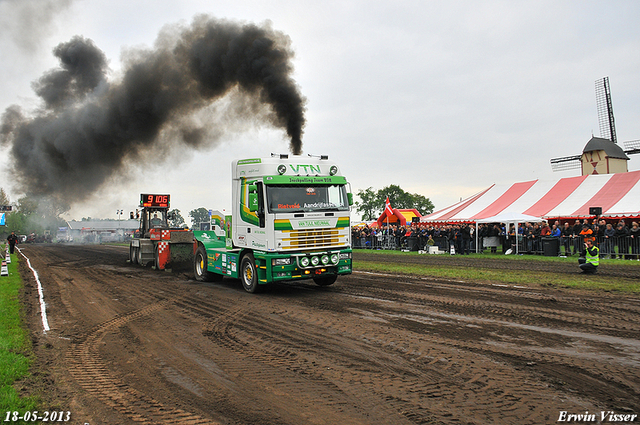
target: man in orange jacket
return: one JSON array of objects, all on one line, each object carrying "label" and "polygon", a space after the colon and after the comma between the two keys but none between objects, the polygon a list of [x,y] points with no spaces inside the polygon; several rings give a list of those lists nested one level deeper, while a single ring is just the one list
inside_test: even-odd
[{"label": "man in orange jacket", "polygon": [[595,237],[593,236],[593,232],[586,223],[583,226],[582,230],[580,231],[580,235],[583,239],[584,242],[591,241],[591,242],[595,242]]}]

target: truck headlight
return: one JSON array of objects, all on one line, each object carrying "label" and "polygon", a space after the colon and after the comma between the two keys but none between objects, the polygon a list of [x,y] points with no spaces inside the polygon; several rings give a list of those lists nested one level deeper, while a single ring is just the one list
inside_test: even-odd
[{"label": "truck headlight", "polygon": [[314,266],[318,266],[320,260],[318,256],[313,256],[311,259],[311,264]]},{"label": "truck headlight", "polygon": [[300,265],[303,267],[308,267],[310,262],[310,259],[307,257],[302,257],[300,260]]},{"label": "truck headlight", "polygon": [[339,257],[338,254],[332,254],[331,257],[331,263],[335,265],[336,263],[337,265],[339,261]]},{"label": "truck headlight", "polygon": [[290,257],[288,258],[277,258],[272,260],[272,264],[273,266],[286,265],[290,265],[291,263],[291,259]]},{"label": "truck headlight", "polygon": [[347,252],[343,253],[340,253],[340,259],[350,259],[351,257],[351,253]]},{"label": "truck headlight", "polygon": [[320,260],[323,265],[327,265],[329,262],[329,256],[325,254],[323,254]]}]

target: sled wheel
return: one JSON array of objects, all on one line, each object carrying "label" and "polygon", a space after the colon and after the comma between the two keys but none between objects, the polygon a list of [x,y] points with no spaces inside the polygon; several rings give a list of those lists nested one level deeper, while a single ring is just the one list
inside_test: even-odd
[{"label": "sled wheel", "polygon": [[194,258],[194,273],[196,281],[205,282],[209,282],[218,281],[222,280],[223,276],[212,272],[208,271],[208,260],[206,250],[202,245],[197,248]]},{"label": "sled wheel", "polygon": [[242,259],[240,269],[240,278],[242,282],[244,288],[247,292],[252,293],[257,292],[259,287],[258,283],[258,279],[257,272],[255,264],[255,260],[252,254],[248,252]]}]

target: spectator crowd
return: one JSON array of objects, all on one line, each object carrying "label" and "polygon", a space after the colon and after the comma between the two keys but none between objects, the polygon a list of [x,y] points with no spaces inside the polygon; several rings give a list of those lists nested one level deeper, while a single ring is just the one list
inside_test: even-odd
[{"label": "spectator crowd", "polygon": [[600,256],[604,258],[613,258],[640,259],[640,226],[636,220],[628,226],[624,219],[618,221],[602,219],[579,219],[562,222],[555,220],[552,224],[544,220],[538,223],[528,222],[519,224],[517,231],[512,223],[507,230],[502,223],[483,223],[478,225],[477,233],[475,223],[412,223],[408,225],[389,224],[378,228],[367,225],[352,227],[352,248],[382,249],[428,250],[428,246],[437,246],[439,251],[451,252],[451,247],[459,254],[465,255],[476,252],[476,242],[479,252],[489,251],[496,253],[500,247],[503,253],[516,250],[521,253],[534,254],[546,253],[544,245],[553,242],[552,246],[557,247],[557,255],[573,256],[580,252],[586,240],[592,240],[600,249]]}]

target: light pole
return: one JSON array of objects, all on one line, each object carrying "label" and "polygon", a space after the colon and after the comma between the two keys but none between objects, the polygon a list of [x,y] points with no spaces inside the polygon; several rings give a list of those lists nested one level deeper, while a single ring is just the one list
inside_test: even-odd
[{"label": "light pole", "polygon": [[118,216],[118,238],[122,237],[121,236],[121,226],[120,222],[122,214],[123,214],[123,210],[121,209],[120,209],[116,211],[116,213]]}]

